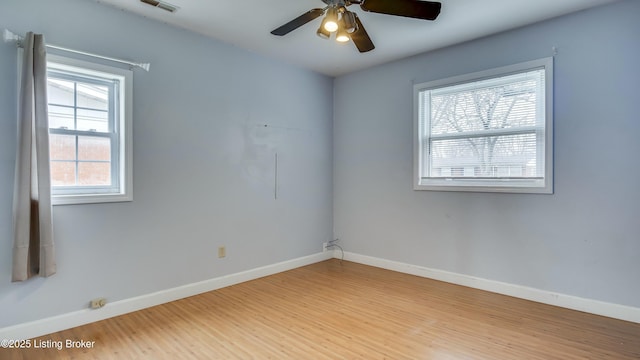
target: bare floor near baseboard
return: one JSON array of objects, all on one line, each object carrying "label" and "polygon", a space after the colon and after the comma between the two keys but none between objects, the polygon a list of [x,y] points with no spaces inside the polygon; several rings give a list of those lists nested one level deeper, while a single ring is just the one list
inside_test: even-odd
[{"label": "bare floor near baseboard", "polygon": [[607,318],[368,266],[333,259],[322,262],[53,334],[29,340],[31,349],[0,349],[0,359],[323,359],[640,359],[640,324]]}]

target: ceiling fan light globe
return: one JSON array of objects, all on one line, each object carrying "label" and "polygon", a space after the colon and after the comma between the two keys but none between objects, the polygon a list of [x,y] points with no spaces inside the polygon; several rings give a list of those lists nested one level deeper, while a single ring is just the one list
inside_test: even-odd
[{"label": "ceiling fan light globe", "polygon": [[332,33],[338,30],[338,13],[336,7],[332,7],[327,10],[327,12],[325,17],[323,20],[322,24],[323,28],[331,33]]},{"label": "ceiling fan light globe", "polygon": [[336,41],[342,43],[348,42],[350,39],[350,37],[344,25],[344,21],[341,21],[341,23],[336,35]]},{"label": "ceiling fan light globe", "polygon": [[357,23],[355,18],[355,14],[349,11],[347,11],[342,15],[343,26],[345,29],[347,33],[352,33],[356,31],[357,29]]},{"label": "ceiling fan light globe", "polygon": [[341,34],[336,36],[336,41],[342,43],[348,42],[350,39],[350,37],[346,34]]},{"label": "ceiling fan light globe", "polygon": [[330,31],[329,33],[323,26],[320,26],[317,31],[316,34],[321,38],[325,39],[329,39],[330,35]]},{"label": "ceiling fan light globe", "polygon": [[337,22],[333,21],[328,21],[324,23],[324,29],[329,32],[331,33],[336,31],[338,30],[338,26]]}]

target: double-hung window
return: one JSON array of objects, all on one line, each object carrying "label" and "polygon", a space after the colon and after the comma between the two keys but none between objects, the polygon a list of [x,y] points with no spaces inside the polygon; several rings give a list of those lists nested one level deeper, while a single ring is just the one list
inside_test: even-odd
[{"label": "double-hung window", "polygon": [[552,193],[553,148],[552,133],[553,128],[552,117],[552,59],[548,58],[451,78],[414,85],[414,190],[538,193]]},{"label": "double-hung window", "polygon": [[131,157],[131,106],[132,72],[128,70],[49,55],[47,70],[47,85],[52,195],[54,204],[89,203],[119,201],[128,201],[132,200]]}]

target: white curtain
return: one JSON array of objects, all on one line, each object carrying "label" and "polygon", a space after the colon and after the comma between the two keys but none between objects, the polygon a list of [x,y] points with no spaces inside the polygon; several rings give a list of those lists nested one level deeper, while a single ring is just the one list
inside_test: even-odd
[{"label": "white curtain", "polygon": [[15,175],[13,207],[14,235],[13,262],[12,281],[22,281],[37,275],[46,277],[56,273],[56,266],[53,237],[50,176],[47,99],[46,55],[44,37],[29,32],[24,39],[24,50],[18,116],[18,138]]}]

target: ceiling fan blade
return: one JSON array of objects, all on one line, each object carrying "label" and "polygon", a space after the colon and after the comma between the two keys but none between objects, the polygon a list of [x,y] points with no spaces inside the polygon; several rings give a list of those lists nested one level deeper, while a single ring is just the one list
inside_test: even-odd
[{"label": "ceiling fan blade", "polygon": [[361,4],[361,8],[366,11],[370,12],[407,17],[429,20],[435,20],[440,13],[441,7],[441,3],[428,1],[414,0],[395,0],[391,1],[387,0],[364,0]]},{"label": "ceiling fan blade", "polygon": [[355,18],[357,25],[357,30],[350,35],[351,39],[354,43],[359,51],[362,53],[370,51],[374,49],[375,47],[373,43],[360,20],[356,14]]},{"label": "ceiling fan blade", "polygon": [[279,36],[283,36],[309,22],[323,15],[325,10],[319,8],[315,8],[307,12],[287,23],[271,31],[271,34]]}]

